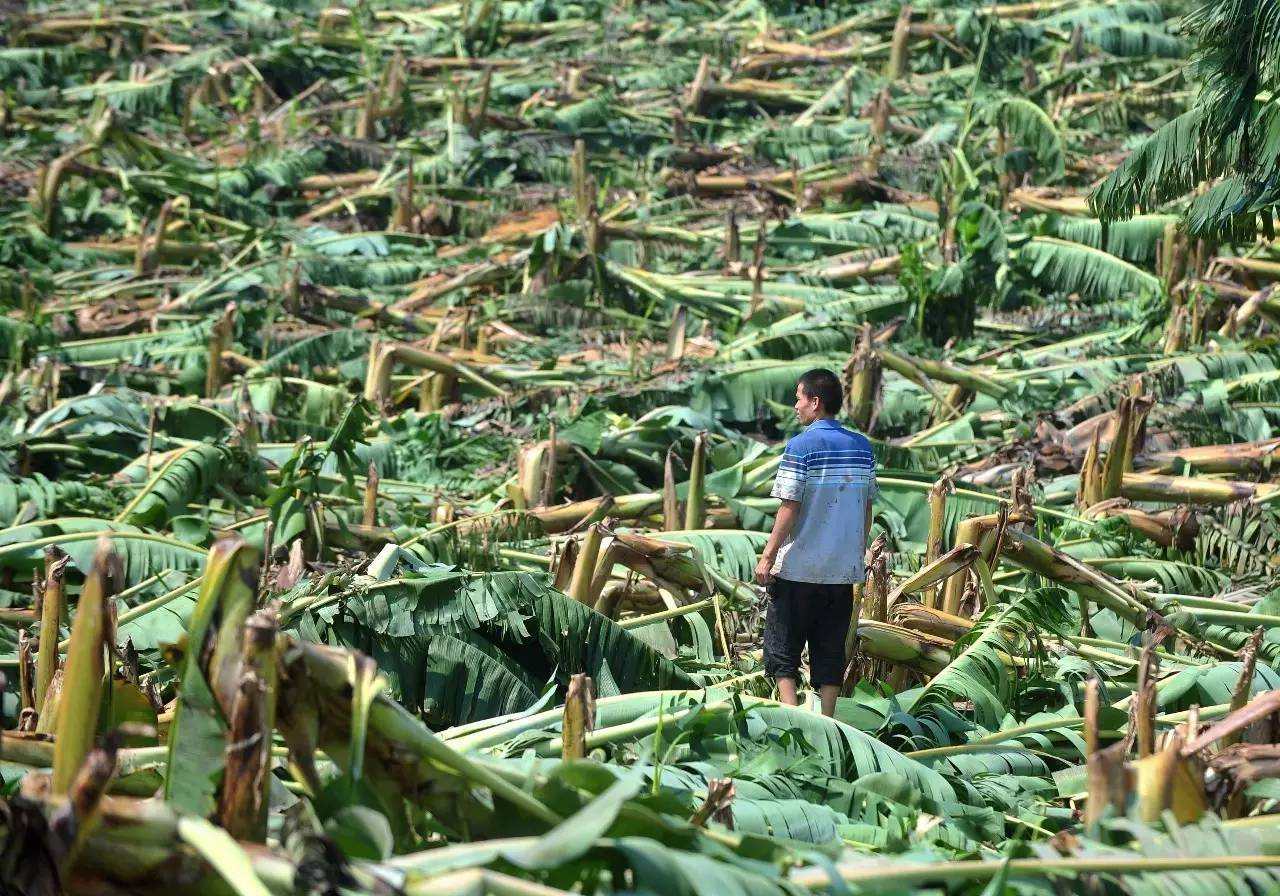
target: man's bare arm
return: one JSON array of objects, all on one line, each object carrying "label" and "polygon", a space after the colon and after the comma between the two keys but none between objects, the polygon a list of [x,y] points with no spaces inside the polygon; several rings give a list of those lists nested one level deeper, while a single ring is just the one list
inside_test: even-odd
[{"label": "man's bare arm", "polygon": [[761,555],[755,571],[756,582],[763,585],[768,583],[772,577],[771,570],[780,548],[792,531],[799,513],[800,502],[782,499],[769,538]]}]

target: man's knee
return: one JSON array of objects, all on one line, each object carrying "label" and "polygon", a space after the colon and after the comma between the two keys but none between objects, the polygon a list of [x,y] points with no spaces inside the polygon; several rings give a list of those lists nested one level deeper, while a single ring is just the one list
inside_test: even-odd
[{"label": "man's knee", "polygon": [[845,661],[842,648],[838,651],[814,651],[811,645],[811,685],[816,688],[826,686],[838,686],[843,683],[845,667]]},{"label": "man's knee", "polygon": [[766,642],[764,654],[765,666],[765,672],[768,677],[774,679],[788,678],[795,680],[799,678],[800,658],[799,651],[793,652],[787,649],[786,645],[776,645],[772,647]]},{"label": "man's knee", "polygon": [[771,590],[770,606],[766,617],[764,647],[765,673],[771,678],[798,678],[801,656],[804,644],[804,632],[803,619],[797,618],[787,582],[776,580]]}]

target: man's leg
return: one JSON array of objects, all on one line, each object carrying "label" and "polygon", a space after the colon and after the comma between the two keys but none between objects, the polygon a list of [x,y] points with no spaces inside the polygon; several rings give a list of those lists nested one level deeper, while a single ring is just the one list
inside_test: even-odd
[{"label": "man's leg", "polygon": [[789,705],[798,705],[797,682],[800,658],[804,642],[805,631],[796,616],[797,607],[790,582],[776,578],[769,586],[770,599],[766,617],[764,638],[765,673],[776,680],[780,701]]},{"label": "man's leg", "polygon": [[852,616],[852,604],[849,585],[815,585],[810,596],[814,607],[808,633],[812,684],[819,689],[823,715],[830,717],[834,716],[836,701],[842,685],[845,666],[844,646]]}]

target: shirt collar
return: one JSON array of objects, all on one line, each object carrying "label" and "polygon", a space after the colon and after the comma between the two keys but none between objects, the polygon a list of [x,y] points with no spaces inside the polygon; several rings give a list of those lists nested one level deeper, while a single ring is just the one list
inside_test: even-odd
[{"label": "shirt collar", "polygon": [[818,429],[836,429],[840,428],[840,424],[833,418],[820,418],[806,427],[806,431],[810,431]]}]

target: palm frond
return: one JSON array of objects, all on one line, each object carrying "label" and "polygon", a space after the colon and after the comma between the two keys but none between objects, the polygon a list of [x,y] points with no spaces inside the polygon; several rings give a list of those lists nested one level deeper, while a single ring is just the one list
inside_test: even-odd
[{"label": "palm frond", "polygon": [[1118,297],[1150,295],[1159,292],[1160,281],[1153,275],[1124,260],[1099,249],[1050,237],[1036,237],[1024,244],[1017,252],[1018,265],[1032,278],[1049,290],[1065,294],[1074,292],[1100,299],[1113,299]]}]

